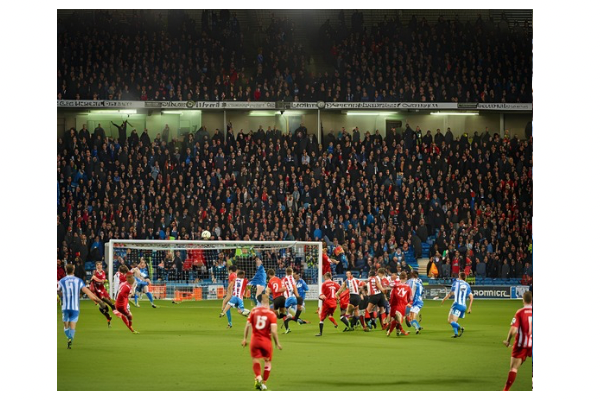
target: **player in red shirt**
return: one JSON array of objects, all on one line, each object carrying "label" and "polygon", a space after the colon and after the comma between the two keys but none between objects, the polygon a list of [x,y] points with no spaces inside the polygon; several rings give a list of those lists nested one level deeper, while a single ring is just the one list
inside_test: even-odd
[{"label": "player in red shirt", "polygon": [[[114,296],[115,300],[118,296],[119,291],[121,287],[126,281],[126,275],[129,271],[129,268],[125,265],[120,265],[118,270],[115,276],[118,279],[112,284],[116,287],[116,291]],[[135,282],[135,277],[134,280]]]},{"label": "player in red shirt", "polygon": [[508,391],[512,385],[516,377],[519,368],[528,356],[532,358],[532,313],[533,315],[532,305],[533,297],[532,292],[528,291],[523,294],[523,301],[524,307],[519,309],[512,320],[511,327],[509,331],[507,339],[503,341],[505,346],[509,348],[512,337],[515,337],[515,340],[511,356],[510,369],[504,389],[504,391]]},{"label": "player in red shirt", "polygon": [[320,333],[316,334],[316,336],[322,336],[323,328],[323,321],[327,316],[334,325],[336,329],[338,326],[333,317],[333,315],[337,307],[336,292],[340,289],[340,285],[333,281],[332,280],[332,275],[328,272],[323,276],[325,280],[321,287],[321,294],[319,298],[323,301],[323,303],[320,315],[320,321],[319,325]]},{"label": "player in red shirt", "polygon": [[113,311],[113,313],[122,319],[131,332],[135,334],[140,333],[132,327],[132,321],[133,317],[130,311],[129,297],[131,296],[132,292],[132,286],[135,281],[134,275],[131,271],[126,274],[126,280],[121,286],[117,297],[116,304],[116,311]]},{"label": "player in red shirt", "polygon": [[270,268],[267,272],[268,281],[267,290],[267,295],[271,295],[273,299],[273,308],[278,318],[282,318],[286,316],[285,309],[285,298],[283,294],[285,290],[282,283],[281,279],[275,276],[275,270]]},{"label": "player in red shirt", "polygon": [[[96,270],[92,276],[92,279],[90,283],[90,290],[100,299],[110,307],[114,311],[116,308],[112,300],[108,294],[105,288],[104,284],[106,280],[106,275],[103,269],[101,261],[97,261],[95,265],[96,266]],[[106,317],[108,325],[110,328],[112,318],[108,312],[108,308],[101,304],[97,303],[100,307],[99,309],[100,313]]]},{"label": "player in red shirt", "polygon": [[[278,349],[282,351],[277,332],[277,319],[275,313],[269,309],[269,298],[267,294],[261,294],[256,297],[260,304],[252,310],[248,317],[244,332],[244,337],[241,344],[244,348],[247,344],[247,336],[252,326],[252,335],[250,343],[250,352],[253,364],[253,370],[255,374],[255,388],[258,390],[267,390],[266,383],[269,377],[271,371],[272,351],[272,336]],[[260,359],[264,360],[264,373],[261,375]]]},{"label": "player in red shirt", "polygon": [[[399,277],[400,278],[399,282],[395,282],[390,293],[390,314],[392,318],[392,321],[388,330],[387,331],[388,338],[396,326],[400,327],[402,335],[406,335],[410,334],[402,329],[402,321],[405,316],[406,308],[410,301],[412,295],[410,286],[406,285],[407,276],[406,272],[402,271]],[[392,274],[392,282],[396,281],[395,274]]]},{"label": "player in red shirt", "polygon": [[327,243],[322,241],[323,245],[322,264],[322,271],[323,277],[327,272],[331,273],[331,263],[338,265],[339,261],[330,258],[327,254]]}]

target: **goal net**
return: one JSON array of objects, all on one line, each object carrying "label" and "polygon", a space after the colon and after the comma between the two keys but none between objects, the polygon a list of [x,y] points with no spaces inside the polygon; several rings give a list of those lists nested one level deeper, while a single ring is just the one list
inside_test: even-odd
[{"label": "goal net", "polygon": [[310,286],[305,299],[318,299],[321,280],[322,242],[277,241],[217,241],[209,240],[193,241],[171,240],[111,240],[106,246],[110,294],[114,297],[118,290],[119,282],[116,276],[120,266],[124,265],[129,269],[138,267],[143,278],[149,280],[148,288],[155,298],[177,301],[212,299],[223,298],[228,282],[228,268],[232,265],[245,272],[246,277],[250,282],[256,271],[256,256],[260,257],[266,271],[273,269],[278,277],[284,277],[286,268],[291,267]]}]

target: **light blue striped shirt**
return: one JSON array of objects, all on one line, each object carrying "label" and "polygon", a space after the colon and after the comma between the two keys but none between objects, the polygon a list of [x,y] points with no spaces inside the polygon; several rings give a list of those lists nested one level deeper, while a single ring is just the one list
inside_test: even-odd
[{"label": "light blue striped shirt", "polygon": [[471,293],[471,289],[470,285],[466,282],[462,280],[457,280],[453,283],[451,291],[454,292],[454,303],[459,305],[466,306],[466,301]]},{"label": "light blue striped shirt", "polygon": [[411,289],[413,296],[413,305],[422,307],[423,306],[423,302],[422,298],[423,288],[422,281],[419,279],[412,279],[412,278],[407,281],[407,283],[411,288]]},{"label": "light blue striped shirt", "polygon": [[85,285],[85,283],[79,278],[73,275],[69,275],[59,280],[59,286],[62,293],[62,310],[68,310],[79,311],[79,298],[80,292]]}]

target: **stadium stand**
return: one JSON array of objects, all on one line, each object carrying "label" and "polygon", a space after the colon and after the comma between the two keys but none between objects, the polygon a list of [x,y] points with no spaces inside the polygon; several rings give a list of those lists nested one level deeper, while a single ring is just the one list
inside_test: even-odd
[{"label": "stadium stand", "polygon": [[59,99],[161,100],[316,101],[382,101],[532,103],[532,43],[530,30],[514,23],[510,26],[508,17],[486,20],[479,15],[474,21],[440,17],[435,21],[414,16],[405,22],[396,15],[367,27],[360,15],[352,15],[349,27],[342,16],[337,23],[326,20],[319,28],[318,44],[309,56],[307,45],[310,41],[297,32],[294,21],[271,14],[259,25],[242,10],[240,14],[250,28],[245,29],[234,11],[203,11],[199,17],[190,12],[170,11],[167,16],[142,10],[114,12],[98,10],[94,12],[79,11],[59,17],[57,89]]},{"label": "stadium stand", "polygon": [[[104,245],[110,238],[163,239],[198,239],[205,228],[221,239],[284,240],[322,240],[343,245],[350,269],[362,276],[378,264],[392,270],[418,268],[421,275],[445,282],[455,268],[470,270],[478,283],[517,282],[532,274],[532,137],[524,140],[491,133],[460,135],[414,131],[407,123],[401,130],[358,138],[346,130],[327,135],[321,144],[314,133],[301,126],[291,134],[268,130],[247,134],[251,127],[225,133],[191,135],[181,142],[154,139],[123,131],[123,137],[116,141],[97,131],[71,129],[57,140],[57,257],[64,264],[78,259],[88,270],[103,257]],[[436,21],[412,18],[406,23],[392,18],[367,28],[360,15],[352,15],[351,30],[327,21],[322,26],[325,69],[316,72],[291,23],[273,16],[262,36],[265,45],[248,55],[246,31],[234,13],[202,12],[199,22],[185,13],[165,16],[150,13],[140,20],[127,13],[102,11],[76,12],[59,20],[57,89],[59,99],[224,100],[428,101],[531,102],[531,43],[528,30],[477,19],[474,23],[440,18]],[[198,279],[209,280],[207,271],[195,271]],[[442,51],[434,42],[441,41],[453,52]],[[499,39],[508,32],[511,44]]]}]

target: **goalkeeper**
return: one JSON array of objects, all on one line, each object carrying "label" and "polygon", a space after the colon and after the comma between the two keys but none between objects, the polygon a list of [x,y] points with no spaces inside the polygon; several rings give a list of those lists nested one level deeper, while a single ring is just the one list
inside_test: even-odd
[{"label": "goalkeeper", "polygon": [[252,297],[252,301],[256,304],[258,304],[257,299],[258,295],[262,294],[266,288],[267,280],[267,275],[264,266],[260,257],[256,255],[255,259],[256,265],[256,272],[253,278],[249,281],[249,285],[256,286],[256,291],[255,296]]}]

